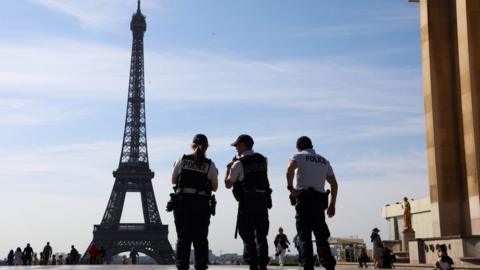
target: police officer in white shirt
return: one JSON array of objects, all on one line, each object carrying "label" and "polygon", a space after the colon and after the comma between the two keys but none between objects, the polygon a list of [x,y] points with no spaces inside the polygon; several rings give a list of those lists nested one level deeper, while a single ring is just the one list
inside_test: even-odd
[{"label": "police officer in white shirt", "polygon": [[208,262],[208,229],[212,212],[212,192],[217,190],[218,186],[218,171],[213,161],[206,157],[206,153],[208,146],[208,140],[206,136],[202,134],[196,134],[193,140],[192,147],[193,153],[189,155],[185,155],[176,162],[172,177],[172,183],[175,187],[176,192],[175,199],[174,215],[177,234],[176,257],[176,265],[178,270],[188,270],[189,268],[191,246],[193,242],[195,253],[195,269],[200,270],[206,270]]},{"label": "police officer in white shirt", "polygon": [[[292,196],[296,198],[296,224],[299,241],[299,249],[300,261],[305,270],[314,270],[314,263],[312,237],[312,231],[315,236],[317,248],[317,253],[321,264],[328,270],[334,270],[336,263],[335,258],[332,256],[328,240],[330,233],[325,220],[325,209],[329,217],[335,216],[335,208],[338,186],[333,170],[329,162],[314,151],[312,141],[306,136],[299,137],[296,145],[298,152],[290,159],[287,171],[287,176],[288,188]],[[325,181],[329,183],[331,188],[331,197],[330,204],[328,204],[328,194],[325,190]],[[295,188],[293,185],[295,175],[296,173],[296,181]]]},{"label": "police officer in white shirt", "polygon": [[239,135],[238,139],[231,145],[236,147],[238,155],[227,167],[225,183],[228,189],[233,188],[233,193],[235,198],[239,203],[237,219],[237,228],[244,245],[244,259],[249,265],[251,270],[266,270],[269,262],[267,237],[269,228],[269,224],[268,209],[272,208],[271,201],[271,191],[267,174],[267,160],[263,155],[256,153],[252,150],[254,142],[250,135]]}]

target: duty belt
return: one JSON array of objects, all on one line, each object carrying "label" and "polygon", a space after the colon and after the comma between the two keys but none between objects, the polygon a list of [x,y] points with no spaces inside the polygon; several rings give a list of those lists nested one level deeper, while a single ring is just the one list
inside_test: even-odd
[{"label": "duty belt", "polygon": [[211,196],[207,192],[203,190],[199,190],[195,188],[180,188],[175,192],[178,194],[195,194],[203,196]]},{"label": "duty belt", "polygon": [[262,193],[267,193],[268,191],[268,190],[252,189],[249,189],[245,190],[245,192],[249,193],[247,192]]}]

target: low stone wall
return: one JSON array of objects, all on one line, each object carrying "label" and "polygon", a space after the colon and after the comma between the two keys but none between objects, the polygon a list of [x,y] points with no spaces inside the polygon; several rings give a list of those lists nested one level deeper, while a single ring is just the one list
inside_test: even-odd
[{"label": "low stone wall", "polygon": [[480,267],[479,262],[480,264],[480,236],[471,236],[467,237],[454,236],[450,237],[434,238],[422,239],[418,239],[409,242],[410,259],[410,263],[416,264],[420,264],[424,263],[429,264],[434,264],[438,259],[436,248],[439,245],[446,245],[449,256],[453,259],[456,266],[473,266]]}]

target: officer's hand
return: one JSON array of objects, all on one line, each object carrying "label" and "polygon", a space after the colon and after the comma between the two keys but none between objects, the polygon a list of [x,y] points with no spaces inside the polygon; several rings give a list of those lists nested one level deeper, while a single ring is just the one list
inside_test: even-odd
[{"label": "officer's hand", "polygon": [[331,218],[335,215],[335,205],[332,204],[331,203],[327,209],[327,215],[330,219]]}]

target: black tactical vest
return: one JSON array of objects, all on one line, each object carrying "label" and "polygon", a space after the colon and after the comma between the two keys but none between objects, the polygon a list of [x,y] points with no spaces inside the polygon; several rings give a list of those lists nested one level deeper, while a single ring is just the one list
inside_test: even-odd
[{"label": "black tactical vest", "polygon": [[181,172],[178,179],[177,184],[177,188],[181,189],[188,188],[192,188],[198,191],[202,191],[211,192],[211,188],[210,179],[208,179],[208,174],[211,164],[211,159],[206,159],[202,161],[196,161],[193,155],[184,155],[181,161]]},{"label": "black tactical vest", "polygon": [[255,153],[255,154],[247,156],[240,158],[242,165],[244,173],[244,178],[242,181],[243,188],[247,191],[267,191],[270,187],[267,174],[267,161],[265,157],[261,154]]},{"label": "black tactical vest", "polygon": [[255,209],[253,208],[262,209],[271,208],[271,191],[267,174],[267,161],[265,157],[260,154],[256,153],[252,155],[239,158],[242,165],[244,174],[244,178],[240,181],[235,181],[233,193],[235,197],[240,204],[240,208]]}]

